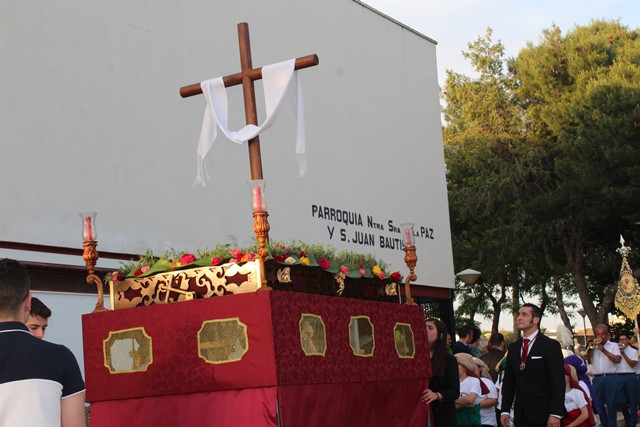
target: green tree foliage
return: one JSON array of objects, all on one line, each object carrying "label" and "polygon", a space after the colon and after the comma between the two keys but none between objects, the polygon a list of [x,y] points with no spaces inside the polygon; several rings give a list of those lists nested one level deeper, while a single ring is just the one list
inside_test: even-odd
[{"label": "green tree foliage", "polygon": [[[513,68],[519,82],[517,96],[522,101],[528,131],[556,152],[551,167],[553,185],[541,192],[536,203],[536,213],[550,232],[551,244],[562,248],[565,262],[570,270],[582,303],[592,323],[603,322],[613,307],[613,298],[620,260],[614,253],[619,233],[636,236],[635,224],[640,218],[640,170],[636,160],[640,154],[640,131],[632,125],[640,116],[640,40],[638,31],[630,31],[617,22],[595,21],[588,26],[576,28],[564,36],[556,26],[545,32],[538,46],[529,45],[519,53]],[[593,304],[594,296],[600,307]]]},{"label": "green tree foliage", "polygon": [[[456,267],[465,268],[471,266],[483,272],[484,281],[478,292],[463,294],[460,314],[470,314],[471,299],[485,298],[494,308],[500,298],[506,302],[505,290],[509,288],[512,306],[516,307],[523,295],[538,295],[544,307],[564,313],[563,292],[577,291],[592,324],[602,322],[612,309],[620,258],[615,252],[619,234],[624,234],[628,241],[639,241],[640,199],[640,129],[633,124],[640,121],[640,35],[613,21],[595,21],[563,35],[556,26],[544,31],[538,45],[528,44],[515,59],[505,59],[502,43],[493,43],[491,30],[470,45],[465,57],[470,60],[479,77],[472,78],[449,71],[443,92],[445,121],[444,136],[453,241]],[[555,300],[546,294],[553,288]],[[567,277],[572,277],[572,286],[567,285]]]}]

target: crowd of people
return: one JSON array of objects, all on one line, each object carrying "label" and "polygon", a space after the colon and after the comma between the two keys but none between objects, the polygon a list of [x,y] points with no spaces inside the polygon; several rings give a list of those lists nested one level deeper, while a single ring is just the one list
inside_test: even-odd
[{"label": "crowd of people", "polygon": [[427,319],[427,329],[432,359],[433,377],[420,399],[430,407],[427,427],[507,427],[511,426],[570,427],[616,427],[618,414],[622,413],[626,426],[636,426],[638,419],[638,395],[640,391],[640,365],[634,336],[620,333],[615,343],[611,338],[609,328],[602,324],[595,326],[595,338],[587,347],[572,351],[561,349],[560,343],[540,332],[541,311],[535,304],[524,304],[518,312],[516,324],[523,338],[513,342],[506,350],[504,335],[493,333],[484,347],[480,342],[480,330],[474,326],[463,326],[456,331],[459,339],[451,345],[451,337],[444,322],[436,319]]}]

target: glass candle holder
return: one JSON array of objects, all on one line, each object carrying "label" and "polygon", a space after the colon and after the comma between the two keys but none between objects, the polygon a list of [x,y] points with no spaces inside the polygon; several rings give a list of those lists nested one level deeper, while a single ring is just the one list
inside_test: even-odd
[{"label": "glass candle holder", "polygon": [[250,180],[248,183],[252,193],[252,212],[267,212],[267,202],[265,190],[267,181],[262,179],[258,180]]},{"label": "glass candle holder", "polygon": [[414,223],[402,223],[401,226],[403,237],[403,241],[406,247],[416,246],[415,245],[415,238],[413,232]]},{"label": "glass candle holder", "polygon": [[82,237],[84,241],[93,241],[97,240],[96,218],[97,212],[83,212],[79,214],[82,220]]}]

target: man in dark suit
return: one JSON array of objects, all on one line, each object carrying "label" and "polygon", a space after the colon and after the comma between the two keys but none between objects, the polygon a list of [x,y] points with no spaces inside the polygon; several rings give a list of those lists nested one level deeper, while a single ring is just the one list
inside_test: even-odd
[{"label": "man in dark suit", "polygon": [[543,335],[539,330],[541,315],[540,309],[533,304],[526,303],[522,306],[518,312],[516,323],[518,329],[521,330],[524,338],[512,343],[509,348],[502,387],[501,417],[500,421],[503,427],[510,427],[509,413],[513,404],[514,410],[514,419],[516,427],[560,427],[561,419],[565,414],[564,402],[565,386],[563,358],[559,342]]},{"label": "man in dark suit", "polygon": [[471,326],[464,325],[459,328],[457,332],[460,339],[454,344],[452,353],[455,354],[459,353],[463,353],[472,354],[469,345],[472,341],[473,337],[473,330]]}]

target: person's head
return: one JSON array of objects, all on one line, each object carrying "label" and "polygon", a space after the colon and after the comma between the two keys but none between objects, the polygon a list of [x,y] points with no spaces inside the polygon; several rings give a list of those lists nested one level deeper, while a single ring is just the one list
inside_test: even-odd
[{"label": "person's head", "polygon": [[24,323],[27,321],[30,309],[31,300],[30,289],[30,281],[29,276],[25,267],[17,261],[5,258],[0,260],[0,319],[7,321],[18,321]]},{"label": "person's head", "polygon": [[432,373],[436,377],[444,377],[444,373],[446,362],[445,358],[448,353],[447,346],[450,344],[449,339],[450,335],[445,323],[438,319],[432,318],[426,319],[427,337],[431,354]]},{"label": "person's head", "polygon": [[459,377],[461,381],[468,376],[467,370],[474,372],[476,371],[476,367],[473,358],[470,354],[464,353],[458,353],[454,355],[458,363]]},{"label": "person's head", "polygon": [[625,348],[630,345],[630,339],[628,335],[626,334],[620,334],[619,337],[619,343],[621,348]]},{"label": "person's head", "polygon": [[52,314],[50,309],[36,297],[32,297],[31,302],[31,309],[26,324],[31,334],[40,339],[44,337],[46,329],[48,326],[48,319]]},{"label": "person's head", "polygon": [[481,332],[480,328],[476,326],[472,326],[471,328],[472,332],[472,336],[471,341],[472,344],[477,346],[480,338],[481,336]]},{"label": "person's head", "polygon": [[490,337],[488,345],[489,349],[497,349],[503,351],[505,346],[504,335],[500,333],[493,333]]},{"label": "person's head", "polygon": [[427,333],[427,337],[431,350],[434,350],[434,347],[442,345],[442,346],[446,346],[447,342],[447,338],[448,332],[445,323],[438,319],[430,318],[426,320]]},{"label": "person's head", "polygon": [[578,386],[579,379],[576,372],[575,368],[571,365],[569,364],[565,364],[564,367],[565,379],[565,383],[567,388],[573,388]]},{"label": "person's head", "polygon": [[472,342],[473,338],[473,330],[471,326],[467,325],[463,325],[458,329],[457,333],[458,335],[460,340],[468,344]]},{"label": "person's head", "polygon": [[603,344],[607,342],[608,341],[610,336],[608,327],[604,324],[598,324],[595,329],[596,331],[596,338],[602,342]]},{"label": "person's head", "polygon": [[484,337],[481,337],[478,341],[478,349],[480,350],[482,354],[486,354],[488,351],[488,339]]},{"label": "person's head", "polygon": [[540,308],[533,304],[529,303],[524,303],[518,311],[517,320],[516,319],[517,328],[527,335],[533,332],[537,329],[539,329],[541,318],[541,312]]}]

